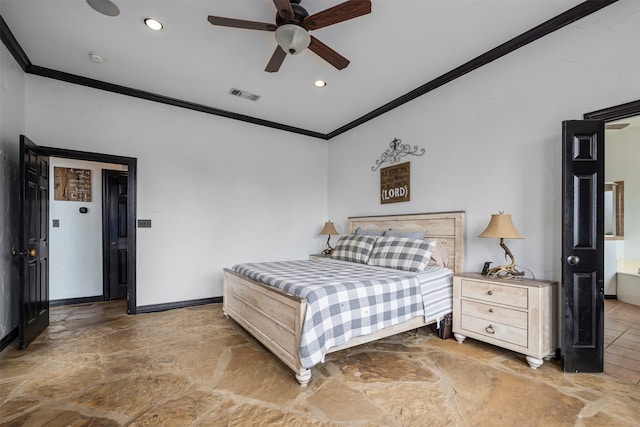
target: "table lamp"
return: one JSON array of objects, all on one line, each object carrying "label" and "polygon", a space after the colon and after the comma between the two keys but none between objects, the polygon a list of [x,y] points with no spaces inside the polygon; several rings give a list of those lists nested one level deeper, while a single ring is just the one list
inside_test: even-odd
[{"label": "table lamp", "polygon": [[330,246],[330,241],[331,235],[339,235],[339,234],[334,225],[332,221],[326,221],[323,228],[320,234],[323,235],[328,235],[327,244],[327,248],[321,252],[323,256],[329,256],[333,252],[334,248]]},{"label": "table lamp", "polygon": [[511,261],[510,264],[494,267],[488,270],[487,275],[489,276],[506,278],[524,276],[524,272],[517,270],[515,260],[511,252],[504,242],[504,239],[525,239],[516,229],[512,222],[511,215],[501,212],[498,214],[492,214],[490,222],[484,231],[478,236],[485,238],[500,238],[500,246],[505,250],[505,261],[508,257]]}]

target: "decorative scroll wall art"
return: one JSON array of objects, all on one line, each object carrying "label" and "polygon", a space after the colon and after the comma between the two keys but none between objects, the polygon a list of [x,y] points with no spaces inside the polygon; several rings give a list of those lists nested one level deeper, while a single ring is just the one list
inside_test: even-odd
[{"label": "decorative scroll wall art", "polygon": [[91,202],[91,170],[83,169],[60,167],[54,167],[54,200],[71,201]]},{"label": "decorative scroll wall art", "polygon": [[392,165],[400,161],[404,157],[408,155],[421,156],[425,153],[425,148],[420,149],[416,146],[411,147],[409,144],[403,144],[400,139],[394,137],[394,140],[389,143],[389,148],[381,154],[380,159],[376,160],[376,165],[371,168],[372,171],[376,171],[383,164],[388,162],[391,166]]},{"label": "decorative scroll wall art", "polygon": [[400,164],[383,168],[380,169],[380,186],[381,204],[382,204],[410,201],[410,162]]}]

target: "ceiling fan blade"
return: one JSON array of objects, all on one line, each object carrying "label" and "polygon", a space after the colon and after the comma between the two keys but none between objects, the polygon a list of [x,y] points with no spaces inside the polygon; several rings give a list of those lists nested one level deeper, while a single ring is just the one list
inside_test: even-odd
[{"label": "ceiling fan blade", "polygon": [[310,41],[309,49],[336,68],[340,70],[344,69],[349,65],[350,61],[323,43],[313,36],[311,36],[311,43]]},{"label": "ceiling fan blade", "polygon": [[251,21],[229,18],[213,16],[208,16],[208,21],[213,25],[247,29],[267,31],[276,31],[277,25],[271,23],[267,23]]},{"label": "ceiling fan blade", "polygon": [[270,60],[265,69],[266,72],[277,72],[285,59],[287,54],[278,44]]},{"label": "ceiling fan blade", "polygon": [[625,128],[629,126],[629,123],[619,123],[615,124],[605,124],[605,129],[616,130],[624,129]]},{"label": "ceiling fan blade", "polygon": [[308,30],[313,30],[341,22],[371,13],[371,0],[350,0],[309,16],[304,19],[303,26]]},{"label": "ceiling fan blade", "polygon": [[274,3],[278,11],[279,16],[286,21],[292,20],[295,17],[294,12],[290,2],[290,0],[273,0]]}]

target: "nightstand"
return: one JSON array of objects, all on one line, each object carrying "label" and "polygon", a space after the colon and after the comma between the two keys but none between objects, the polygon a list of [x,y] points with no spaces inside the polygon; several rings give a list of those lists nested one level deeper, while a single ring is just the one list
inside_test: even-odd
[{"label": "nightstand", "polygon": [[321,254],[310,254],[309,256],[309,260],[323,259],[330,258]]},{"label": "nightstand", "polygon": [[469,337],[524,354],[531,368],[535,369],[543,364],[544,359],[554,355],[557,345],[557,296],[558,286],[557,282],[524,279],[520,280],[493,278],[474,273],[454,274],[453,283],[453,330],[455,339],[460,343]]}]

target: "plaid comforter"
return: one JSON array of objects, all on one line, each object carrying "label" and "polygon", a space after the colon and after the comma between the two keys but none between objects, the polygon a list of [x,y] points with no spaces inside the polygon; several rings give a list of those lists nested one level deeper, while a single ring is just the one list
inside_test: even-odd
[{"label": "plaid comforter", "polygon": [[[237,264],[232,269],[236,272],[252,279],[307,299],[307,307],[300,345],[300,358],[303,368],[309,368],[323,361],[328,349],[343,344],[351,338],[373,333],[383,328],[404,322],[414,317],[425,314],[423,294],[425,286],[418,277],[426,273],[416,273],[332,260],[295,261]],[[437,268],[431,270],[444,285],[437,286],[436,311],[451,312],[451,272],[446,269]],[[432,313],[429,317],[435,319],[441,313]]]}]

